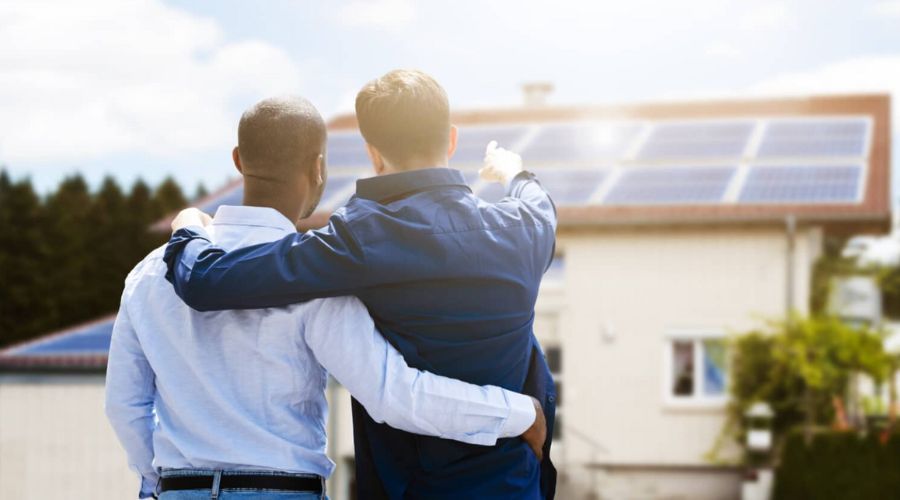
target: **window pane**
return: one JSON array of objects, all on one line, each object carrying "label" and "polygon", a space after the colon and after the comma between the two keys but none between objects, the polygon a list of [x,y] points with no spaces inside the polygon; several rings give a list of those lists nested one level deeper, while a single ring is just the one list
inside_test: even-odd
[{"label": "window pane", "polygon": [[545,355],[548,366],[552,374],[557,374],[561,373],[561,348],[557,346],[547,347],[545,350]]},{"label": "window pane", "polygon": [[556,407],[559,408],[562,406],[562,383],[559,381],[555,381],[556,397]]},{"label": "window pane", "polygon": [[677,396],[690,396],[694,394],[694,343],[689,341],[677,341],[672,343],[673,349],[673,354],[672,393]]},{"label": "window pane", "polygon": [[560,441],[562,438],[562,415],[556,415],[554,424],[553,433],[552,432],[554,441]]},{"label": "window pane", "polygon": [[725,342],[720,339],[708,339],[703,341],[703,359],[704,395],[711,396],[716,396],[723,395],[725,391],[727,373],[726,358],[727,360]]}]

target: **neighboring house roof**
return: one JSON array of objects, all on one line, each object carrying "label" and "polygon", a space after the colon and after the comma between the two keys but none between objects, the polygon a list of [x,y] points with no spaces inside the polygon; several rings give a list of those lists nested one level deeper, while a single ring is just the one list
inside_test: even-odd
[{"label": "neighboring house roof", "polygon": [[112,315],[42,336],[38,338],[8,347],[0,350],[0,371],[41,371],[45,370],[64,371],[97,371],[105,369],[115,315]]}]

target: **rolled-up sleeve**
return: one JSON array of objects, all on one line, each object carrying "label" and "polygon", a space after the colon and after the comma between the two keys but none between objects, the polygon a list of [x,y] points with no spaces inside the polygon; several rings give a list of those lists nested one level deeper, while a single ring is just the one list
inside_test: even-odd
[{"label": "rolled-up sleeve", "polygon": [[532,400],[527,396],[493,386],[478,386],[409,367],[402,355],[381,336],[362,303],[353,297],[340,297],[310,303],[305,318],[304,339],[320,363],[363,405],[374,420],[408,432],[439,437],[479,445],[494,445],[499,438],[519,436],[534,423],[535,410]]},{"label": "rolled-up sleeve", "polygon": [[166,278],[173,284],[176,292],[190,307],[202,311],[233,309],[247,309],[282,306],[318,298],[350,294],[366,284],[367,275],[364,249],[356,241],[343,219],[333,215],[326,228],[302,233],[293,233],[278,241],[227,251],[213,244],[203,229],[198,227],[183,228],[174,233],[165,250],[164,259],[167,266]]}]

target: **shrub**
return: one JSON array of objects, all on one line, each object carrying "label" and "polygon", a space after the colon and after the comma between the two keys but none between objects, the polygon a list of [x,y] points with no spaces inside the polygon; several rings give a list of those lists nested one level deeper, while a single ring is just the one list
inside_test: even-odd
[{"label": "shrub", "polygon": [[862,436],[853,432],[823,432],[814,434],[811,443],[807,445],[802,431],[796,430],[787,435],[779,466],[776,470],[773,500],[900,500],[900,433],[896,433],[883,445],[877,435]]}]

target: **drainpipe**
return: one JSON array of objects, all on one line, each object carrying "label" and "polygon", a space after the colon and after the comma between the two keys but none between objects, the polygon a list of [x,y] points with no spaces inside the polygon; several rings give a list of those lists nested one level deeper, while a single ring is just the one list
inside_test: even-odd
[{"label": "drainpipe", "polygon": [[786,295],[785,300],[785,316],[786,320],[790,321],[795,308],[794,298],[795,294],[795,262],[796,218],[794,214],[790,214],[785,217],[786,244],[786,278],[785,291]]}]

